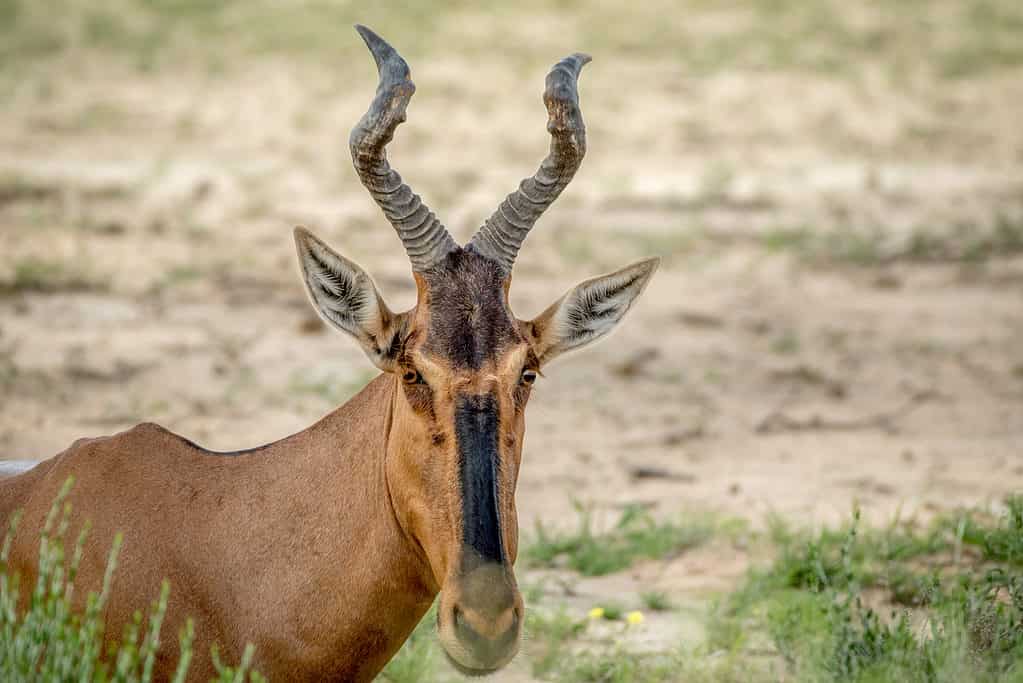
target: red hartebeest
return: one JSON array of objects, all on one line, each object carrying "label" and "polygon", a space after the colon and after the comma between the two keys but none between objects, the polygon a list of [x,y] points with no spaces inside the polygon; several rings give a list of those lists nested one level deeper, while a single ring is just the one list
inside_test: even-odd
[{"label": "red hartebeest", "polygon": [[[93,522],[78,585],[97,585],[112,536],[122,530],[125,541],[107,614],[108,633],[116,637],[135,609],[156,595],[165,576],[173,587],[165,629],[172,635],[189,615],[195,619],[198,653],[217,641],[226,655],[237,658],[246,641],[256,645],[256,668],[275,680],[368,681],[385,665],[440,591],[437,632],[450,661],[463,673],[484,674],[502,667],[518,652],[524,605],[512,571],[518,540],[515,495],[524,431],[524,409],[540,369],[553,358],[602,337],[622,319],[653,274],[658,262],[652,258],[577,285],[533,320],[518,320],[509,309],[508,292],[514,259],[531,226],[571,180],[585,153],[585,131],[578,105],[577,78],[588,57],[577,53],[559,62],[547,76],[544,100],[549,114],[550,152],[536,173],[508,196],[467,245],[462,248],[387,162],[385,151],[414,91],[406,62],[380,37],[360,25],[359,31],[376,61],[381,80],[371,107],[351,133],[350,148],[358,175],[398,233],[409,256],[418,293],[416,307],[400,314],[389,310],[367,273],[302,228],[294,231],[301,271],[312,304],[327,323],[354,337],[382,373],[350,401],[305,430],[263,447],[229,453],[213,453],[155,424],[143,424],[113,436],[79,440],[61,454],[0,483],[0,512],[25,511],[11,554],[11,568],[32,579],[39,528],[61,484],[72,474],[77,480],[70,497],[76,514]],[[168,637],[158,678],[177,660],[176,643]],[[209,678],[208,657],[195,657],[193,679]]]}]

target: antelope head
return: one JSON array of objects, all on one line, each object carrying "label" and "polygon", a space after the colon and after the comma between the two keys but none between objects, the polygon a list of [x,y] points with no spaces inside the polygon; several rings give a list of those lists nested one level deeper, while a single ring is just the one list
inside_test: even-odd
[{"label": "antelope head", "polygon": [[464,247],[458,245],[434,215],[391,168],[384,153],[415,89],[406,63],[390,45],[366,27],[356,27],[376,60],[380,81],[372,104],[350,135],[350,149],[358,175],[401,238],[411,262],[418,295],[416,307],[400,314],[390,311],[367,273],[301,227],[294,232],[307,293],[320,316],[330,325],[354,337],[377,367],[394,377],[384,469],[395,518],[429,566],[434,587],[441,591],[438,619],[438,636],[451,662],[466,674],[486,674],[503,666],[517,653],[523,622],[523,604],[513,572],[518,540],[515,494],[524,434],[524,412],[534,382],[551,359],[603,337],[624,317],[655,271],[659,259],[645,260],[577,285],[531,321],[517,318],[509,308],[508,293],[515,256],[534,223],[570,181],[585,155],[585,131],[578,103],[577,78],[590,57],[577,53],[556,64],[547,77],[544,101],[549,114],[550,152],[535,175],[523,181]]}]

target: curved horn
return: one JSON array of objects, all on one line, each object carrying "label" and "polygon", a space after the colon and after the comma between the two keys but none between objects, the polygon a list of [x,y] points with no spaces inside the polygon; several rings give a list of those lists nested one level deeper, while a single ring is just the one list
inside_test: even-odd
[{"label": "curved horn", "polygon": [[591,59],[588,55],[576,53],[557,63],[548,74],[543,99],[549,114],[547,129],[552,136],[549,153],[534,176],[523,180],[518,190],[509,195],[473,237],[467,246],[479,253],[498,262],[506,274],[510,274],[517,254],[526,236],[536,221],[568,184],[581,164],[586,149],[585,128],[579,106],[577,84],[580,71]]},{"label": "curved horn", "polygon": [[407,63],[389,44],[365,26],[356,25],[357,30],[373,55],[379,72],[379,85],[369,109],[352,131],[349,142],[354,165],[361,180],[401,238],[415,272],[424,272],[458,246],[441,223],[402,180],[399,174],[391,168],[386,158],[385,147],[391,140],[397,126],[406,119],[406,108],[415,90]]}]

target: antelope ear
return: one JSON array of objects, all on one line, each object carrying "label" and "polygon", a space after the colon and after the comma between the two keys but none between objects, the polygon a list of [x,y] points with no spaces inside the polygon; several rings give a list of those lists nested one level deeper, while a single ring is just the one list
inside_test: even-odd
[{"label": "antelope ear", "polygon": [[642,292],[660,263],[660,258],[652,258],[635,263],[615,272],[585,281],[576,286],[527,325],[540,364],[544,365],[563,353],[580,348],[603,337],[611,331],[625,315]]},{"label": "antelope ear", "polygon": [[338,254],[306,229],[298,226],[294,233],[303,280],[310,299],[319,316],[330,325],[354,337],[375,365],[385,371],[392,371],[396,368],[397,355],[407,318],[406,314],[394,314],[389,310],[368,274],[358,265]]}]

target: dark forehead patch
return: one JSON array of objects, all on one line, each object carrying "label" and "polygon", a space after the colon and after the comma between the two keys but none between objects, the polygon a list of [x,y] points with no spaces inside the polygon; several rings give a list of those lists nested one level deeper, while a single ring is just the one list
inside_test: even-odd
[{"label": "dark forehead patch", "polygon": [[487,359],[494,358],[502,350],[519,339],[519,334],[505,300],[504,279],[497,264],[473,252],[460,250],[449,254],[445,261],[424,274],[429,298],[429,324],[424,348],[432,353],[448,359],[456,366],[479,369]]}]

